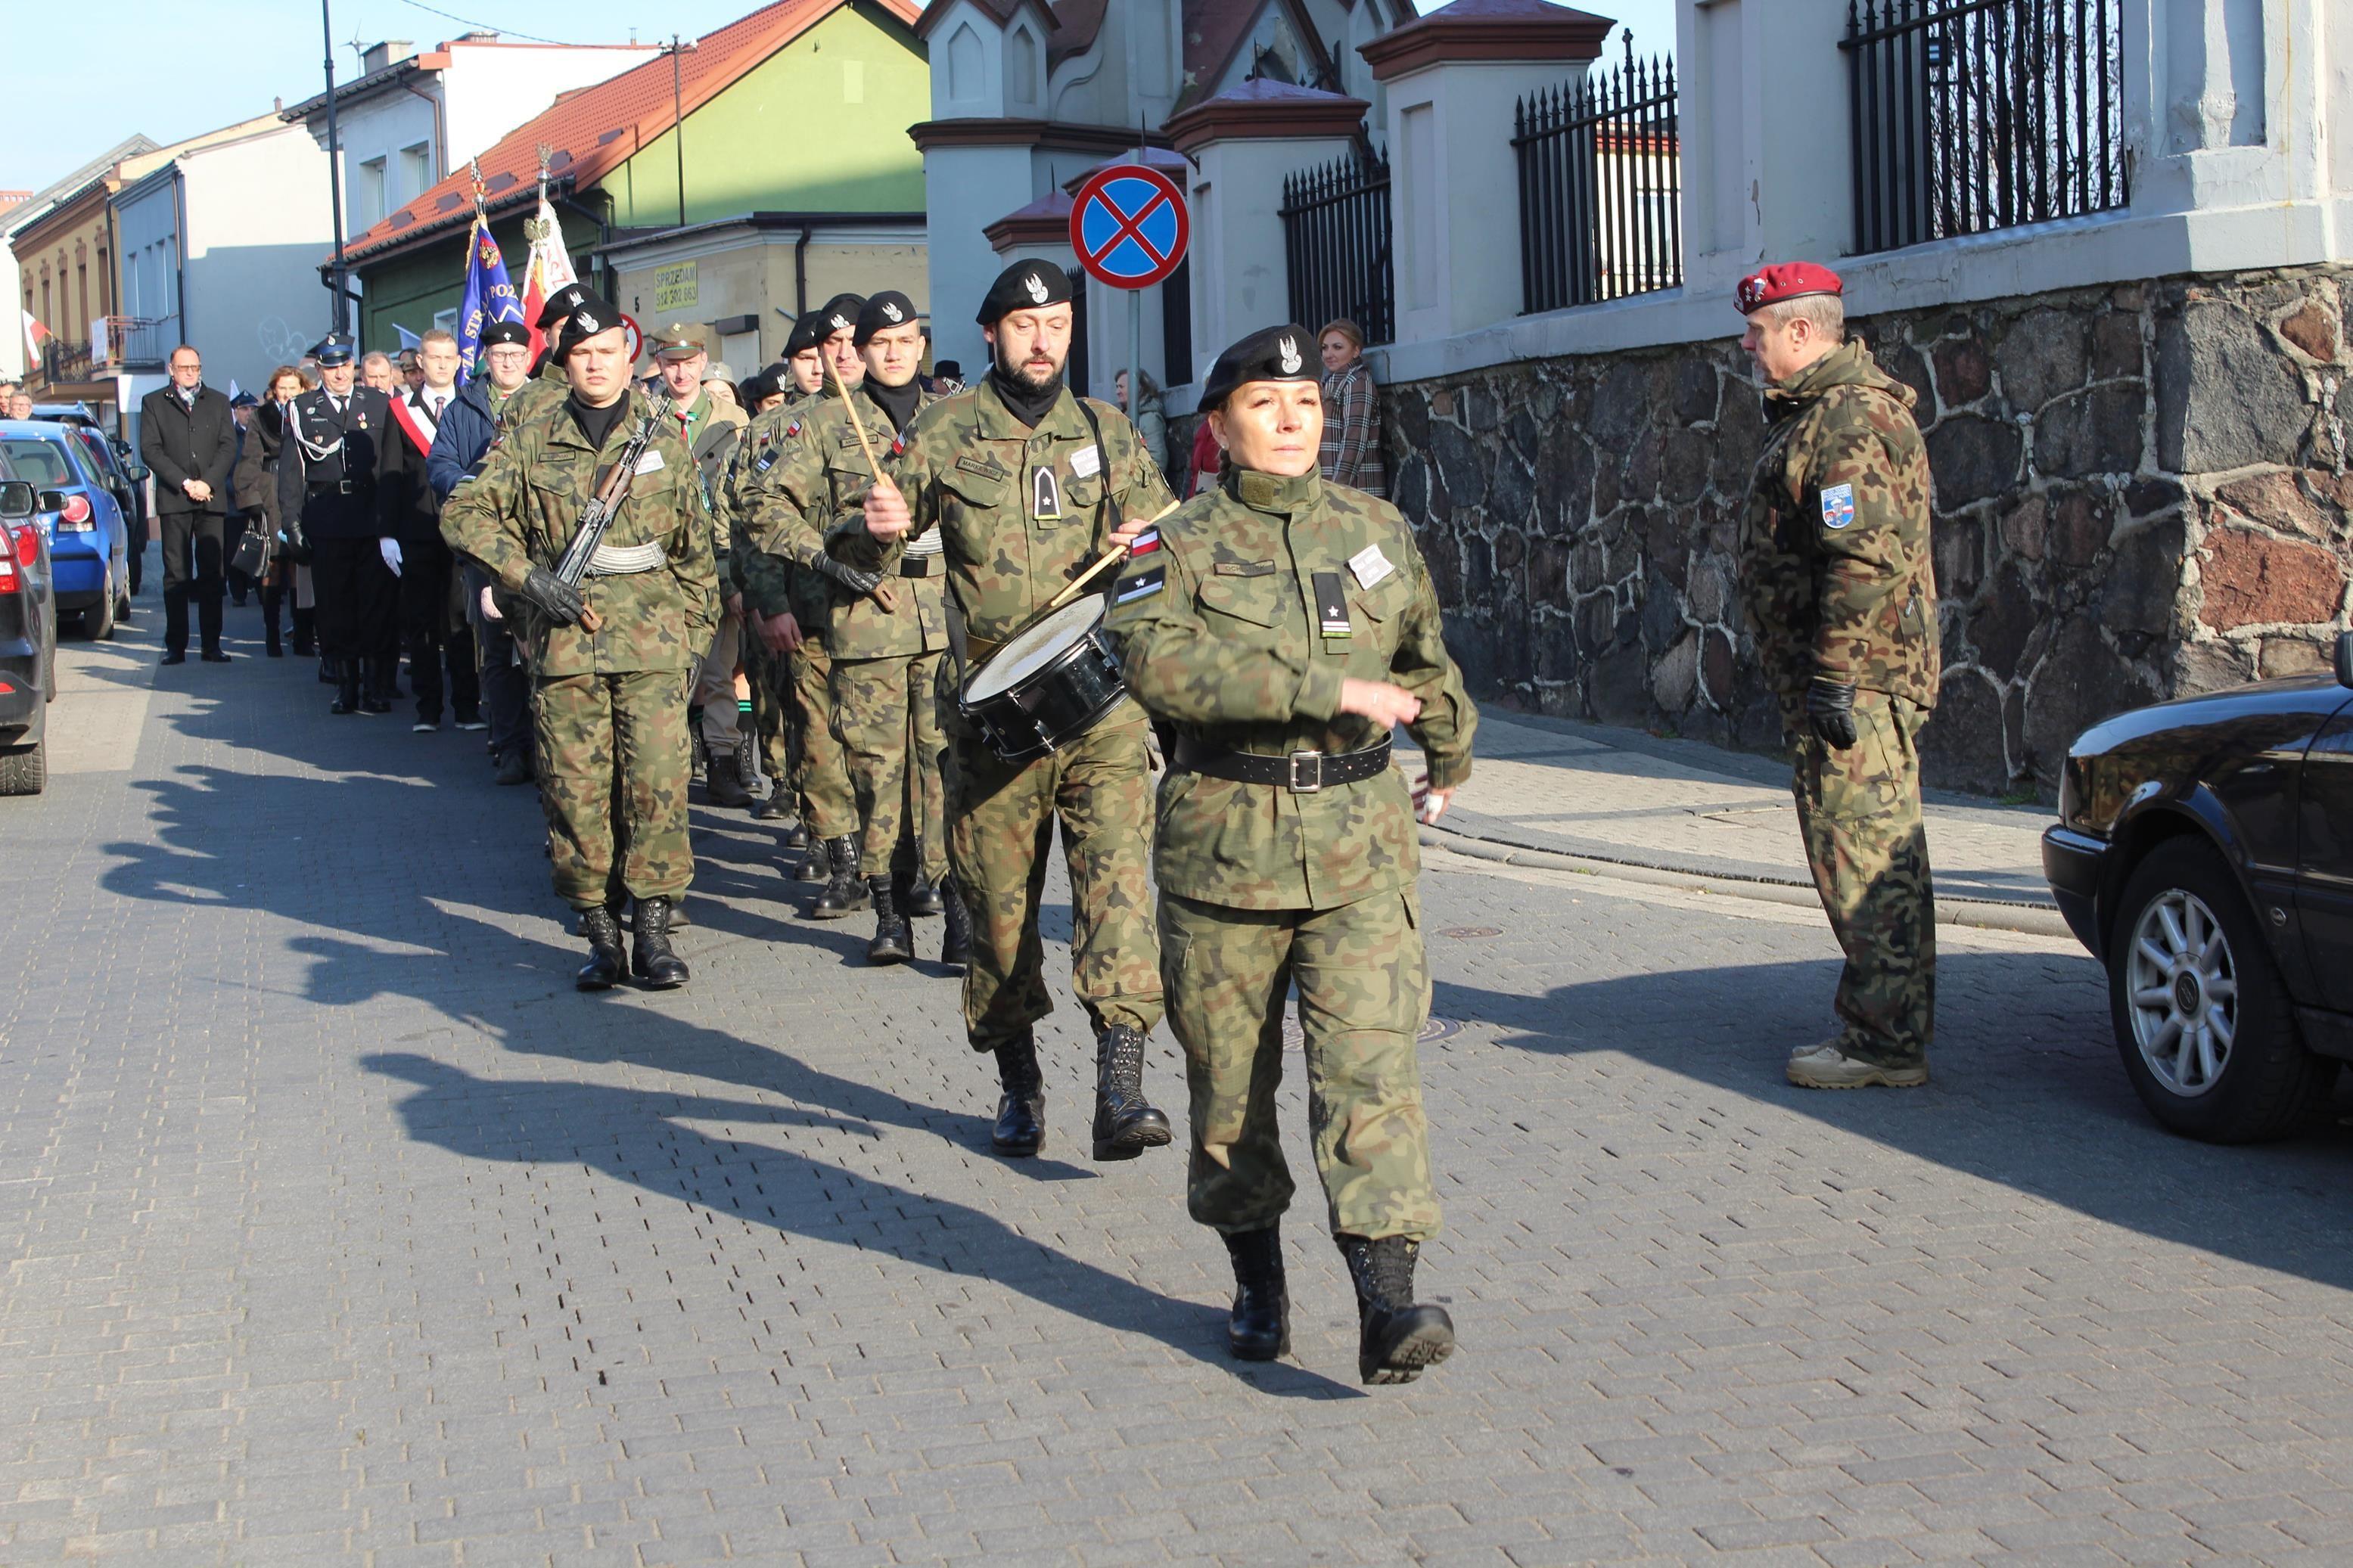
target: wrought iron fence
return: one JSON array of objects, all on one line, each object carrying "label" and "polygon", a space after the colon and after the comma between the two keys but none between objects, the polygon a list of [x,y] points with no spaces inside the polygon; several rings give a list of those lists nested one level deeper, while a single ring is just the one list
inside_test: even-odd
[{"label": "wrought iron fence", "polygon": [[1524,312],[1546,310],[1679,286],[1683,281],[1677,86],[1672,58],[1641,62],[1632,56],[1630,33],[1625,60],[1613,69],[1520,100],[1515,111],[1514,146],[1518,159]]},{"label": "wrought iron fence", "polygon": [[1305,168],[1286,177],[1280,215],[1284,225],[1290,318],[1314,331],[1335,317],[1349,317],[1364,329],[1367,344],[1388,343],[1395,338],[1395,310],[1389,165],[1384,157],[1366,163],[1345,156],[1325,166]]},{"label": "wrought iron fence", "polygon": [[1847,36],[1840,45],[1849,59],[1856,252],[1881,251],[1947,237],[2122,207],[2127,204],[2129,170],[2121,124],[2121,0],[1851,0]]}]

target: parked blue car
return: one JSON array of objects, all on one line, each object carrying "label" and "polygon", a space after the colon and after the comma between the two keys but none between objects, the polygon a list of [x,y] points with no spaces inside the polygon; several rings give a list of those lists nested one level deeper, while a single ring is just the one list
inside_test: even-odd
[{"label": "parked blue car", "polygon": [[49,545],[56,606],[60,616],[77,616],[82,632],[93,639],[110,638],[128,600],[128,522],[100,460],[89,444],[103,438],[68,424],[35,421],[0,421],[0,447],[16,476],[32,482],[40,494],[37,523]]}]

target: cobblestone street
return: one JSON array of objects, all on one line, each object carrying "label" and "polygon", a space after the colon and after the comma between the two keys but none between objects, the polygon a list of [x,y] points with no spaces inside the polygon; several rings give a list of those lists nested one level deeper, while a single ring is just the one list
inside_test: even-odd
[{"label": "cobblestone street", "polygon": [[[1084,1157],[1092,1053],[1055,944],[1046,1157],[1009,1163],[987,1152],[994,1077],[962,1044],[953,981],[935,963],[868,970],[868,920],[807,923],[764,824],[701,807],[686,992],[575,994],[578,946],[549,890],[532,793],[491,787],[478,736],[329,714],[307,659],[261,660],[249,610],[229,612],[236,664],[153,669],[154,590],[118,644],[67,643],[59,768],[44,797],[0,803],[0,943],[18,975],[1,998],[0,1563],[1130,1563],[1883,1564],[1926,1560],[2343,1564],[2353,1552],[2353,1104],[2284,1145],[2212,1149],[2165,1135],[2140,1110],[2115,1058],[2099,970],[2071,942],[1944,928],[1939,1041],[1927,1089],[1824,1096],[1784,1085],[1783,1057],[1827,1033],[1837,953],[1818,913],[1431,852],[1424,892],[1443,1035],[1422,1058],[1447,1218],[1421,1276],[1458,1320],[1461,1353],[1410,1387],[1357,1386],[1353,1303],[1316,1203],[1288,1226],[1296,1354],[1256,1369],[1224,1355],[1225,1255],[1185,1214],[1181,1152],[1103,1166]],[[1146,1083],[1180,1117],[1181,1073],[1164,1028]],[[1292,1160],[1311,1194],[1299,1072],[1285,1089]]]}]

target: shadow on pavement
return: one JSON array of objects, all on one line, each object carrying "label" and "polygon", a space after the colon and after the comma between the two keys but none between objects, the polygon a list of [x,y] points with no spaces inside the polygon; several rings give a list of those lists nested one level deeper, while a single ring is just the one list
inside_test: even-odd
[{"label": "shadow on pavement", "polygon": [[1834,961],[1659,971],[1557,987],[1530,997],[1439,980],[1433,1010],[1442,1016],[1496,1025],[1498,1045],[1553,1056],[1611,1051],[1746,1100],[1769,1102],[1850,1134],[2133,1231],[2339,1288],[2353,1288],[2353,1225],[2343,1202],[2353,1183],[2353,1134],[2343,1119],[2353,1104],[2344,1084],[2297,1136],[2272,1145],[2218,1147],[2168,1134],[2147,1115],[2125,1078],[2099,1002],[2097,1035],[2086,1037],[2082,1014],[2037,1014],[2019,1005],[2021,964],[2063,964],[2082,972],[2088,1000],[2100,998],[2098,971],[2086,961],[2029,953],[1948,951],[1939,955],[1939,1010],[1930,1085],[1922,1089],[1833,1092],[1795,1089],[1781,1075],[1787,1053],[1829,1036],[1834,1025],[1829,1004],[1841,965]]}]

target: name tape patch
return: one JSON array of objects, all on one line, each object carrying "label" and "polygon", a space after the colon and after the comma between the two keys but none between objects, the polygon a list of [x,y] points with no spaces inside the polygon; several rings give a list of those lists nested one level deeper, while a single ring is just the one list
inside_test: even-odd
[{"label": "name tape patch", "polygon": [[1070,461],[1071,474],[1077,478],[1089,478],[1099,472],[1102,466],[1101,453],[1097,446],[1090,444],[1072,453]]},{"label": "name tape patch", "polygon": [[1347,565],[1362,588],[1369,590],[1393,573],[1394,568],[1377,544],[1370,544],[1348,559]]}]

